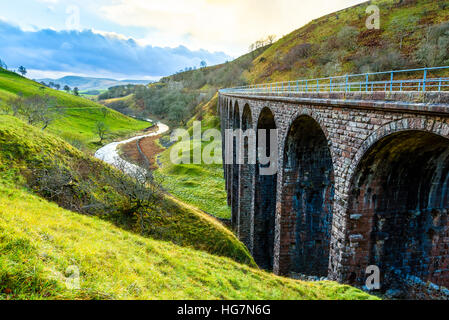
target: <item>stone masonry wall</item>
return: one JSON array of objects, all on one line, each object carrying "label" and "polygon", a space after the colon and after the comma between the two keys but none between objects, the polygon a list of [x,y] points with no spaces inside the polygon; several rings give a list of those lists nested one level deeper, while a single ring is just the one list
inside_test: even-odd
[{"label": "stone masonry wall", "polygon": [[[222,128],[232,128],[235,106],[240,106],[238,123],[242,123],[243,106],[249,106],[253,128],[257,128],[261,110],[268,107],[273,113],[279,139],[278,151],[279,157],[276,194],[269,195],[276,199],[273,270],[278,274],[286,274],[290,271],[292,238],[286,231],[290,228],[283,213],[287,204],[279,199],[286,199],[284,187],[286,177],[283,176],[285,139],[292,124],[301,114],[313,118],[320,127],[327,142],[332,160],[334,191],[333,195],[331,236],[329,251],[329,264],[328,275],[330,279],[342,282],[350,282],[353,269],[350,262],[354,260],[353,240],[360,237],[360,233],[353,233],[348,207],[351,199],[351,182],[361,160],[369,149],[379,140],[394,133],[410,130],[430,132],[449,139],[449,96],[444,94],[426,93],[356,93],[352,94],[339,93],[311,94],[276,96],[271,95],[243,96],[227,94],[220,94],[219,108],[222,119]],[[252,251],[255,239],[254,230],[254,205],[248,206],[243,211],[249,211],[250,227],[241,229],[240,235]],[[239,172],[237,181],[251,181],[252,187],[245,197],[240,197],[241,201],[247,201],[254,198],[255,191],[254,174],[253,170],[241,170],[237,165]],[[228,194],[231,198],[234,193],[232,166],[225,165],[225,175]],[[238,216],[238,212],[243,204],[239,203],[233,210],[233,215],[239,219],[248,219],[248,214]],[[235,220],[235,224],[244,225],[249,223]],[[239,195],[244,194],[241,188]]]}]

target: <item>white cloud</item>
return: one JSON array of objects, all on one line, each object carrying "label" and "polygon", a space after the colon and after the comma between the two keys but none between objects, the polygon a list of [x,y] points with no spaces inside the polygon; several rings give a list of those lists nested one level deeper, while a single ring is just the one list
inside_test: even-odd
[{"label": "white cloud", "polygon": [[146,38],[141,41],[158,45],[165,43],[182,44],[194,49],[202,47],[211,50],[225,51],[237,55],[243,53],[251,43],[269,34],[284,35],[300,27],[313,19],[340,9],[363,2],[363,0],[275,0],[164,0],[118,0],[114,3],[102,6],[99,13],[108,19],[124,26],[134,26],[151,28],[158,31],[151,31]]},{"label": "white cloud", "polygon": [[158,77],[162,75],[168,75],[187,67],[199,66],[201,61],[205,60],[209,64],[221,63],[231,58],[223,53],[211,53],[203,50],[191,51],[184,47],[166,48],[151,46],[140,46],[132,39],[126,38],[119,34],[104,32],[95,32],[91,30],[75,31],[59,31],[47,29],[36,31],[25,31],[16,26],[7,23],[0,20],[0,56],[12,69],[23,64],[33,72],[49,70],[53,72],[75,72],[79,74],[95,74],[103,76],[126,77]]}]

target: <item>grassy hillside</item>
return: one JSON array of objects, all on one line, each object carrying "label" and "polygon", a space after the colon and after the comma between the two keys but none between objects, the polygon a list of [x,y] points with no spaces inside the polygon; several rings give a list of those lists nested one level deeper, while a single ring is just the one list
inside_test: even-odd
[{"label": "grassy hillside", "polygon": [[59,110],[59,115],[50,125],[47,130],[80,147],[84,147],[91,151],[93,151],[99,147],[97,143],[99,139],[95,132],[95,126],[98,121],[104,122],[110,130],[109,139],[114,139],[120,136],[124,136],[149,126],[147,122],[135,120],[113,110],[109,110],[106,118],[102,111],[103,106],[90,100],[75,96],[62,91],[53,90],[42,85],[13,73],[0,68],[0,105],[7,105],[9,100],[15,97],[20,93],[26,97],[36,95],[42,96],[47,95],[56,99]]},{"label": "grassy hillside", "polygon": [[[162,153],[160,157],[162,164],[157,173],[164,177],[164,187],[174,195],[183,201],[220,218],[230,218],[230,209],[227,205],[227,195],[226,197],[223,175],[223,168],[222,164],[205,164],[204,162],[200,164],[174,164],[169,157],[173,149],[182,147],[182,142],[179,142]],[[216,105],[218,97],[216,95],[211,101],[197,108],[195,116],[187,123],[187,127],[192,137],[193,125],[193,121],[201,121],[201,127],[203,132],[209,129],[218,127],[218,119],[216,113]],[[221,159],[221,141],[201,142],[201,152],[203,152],[205,146],[217,147],[220,150],[217,156]],[[193,163],[194,140],[189,141],[192,151],[191,159]]]},{"label": "grassy hillside", "polygon": [[[165,83],[177,82],[182,84],[185,90],[201,87],[220,88],[259,83],[334,76],[359,73],[385,71],[389,70],[449,65],[449,4],[445,1],[423,0],[374,0],[327,15],[317,19],[283,37],[271,45],[264,47],[225,64],[173,75],[160,80]],[[365,9],[372,3],[380,8],[380,29],[367,30],[366,23],[368,16]]]},{"label": "grassy hillside", "polygon": [[[53,135],[30,126],[11,116],[0,116],[0,252],[0,299],[366,299],[372,297],[354,288],[330,282],[310,283],[281,278],[254,268],[254,263],[241,243],[218,222],[196,210],[184,207],[178,201],[167,197],[159,208],[152,213],[146,233],[140,234],[133,230],[132,220],[121,215],[122,195],[111,185],[106,184],[107,178],[116,170],[80,152]],[[66,194],[62,203],[58,197],[53,198],[56,204],[44,199],[46,195],[31,182],[40,169],[51,170],[57,163],[71,174],[68,190],[72,190],[76,200]],[[70,203],[75,210],[81,204],[93,203],[98,204],[105,200],[111,205],[102,211],[89,211],[84,215],[62,208]],[[80,289],[70,289],[66,284],[73,271],[73,265],[79,270]]]},{"label": "grassy hillside", "polygon": [[[253,60],[253,69],[245,72],[243,76],[250,83],[255,83],[324,77],[349,74],[435,66],[449,65],[449,4],[445,1],[423,0],[373,0],[317,19],[282,38]],[[365,11],[369,4],[377,5],[380,10],[380,30],[368,30],[365,23],[368,15]]]},{"label": "grassy hillside", "polygon": [[[0,186],[0,288],[0,299],[367,299],[372,297],[356,289],[331,282],[309,283],[280,278],[238,263],[228,258],[222,258],[203,252],[177,246],[170,243],[146,238],[124,231],[107,222],[94,217],[82,216],[62,209],[23,190]],[[66,277],[72,276],[71,265],[79,269],[80,290],[69,289],[66,285]]]},{"label": "grassy hillside", "polygon": [[[98,160],[84,154],[51,134],[43,133],[38,129],[34,128],[11,116],[0,116],[0,177],[14,185],[30,188],[40,195],[57,203],[62,207],[85,214],[98,216],[128,230],[154,238],[232,258],[243,263],[255,265],[247,250],[229,230],[205,214],[187,208],[170,198],[163,199],[145,216],[143,230],[137,216],[129,216],[128,212],[133,205],[129,203],[127,195],[116,181],[126,181],[127,177],[118,173],[118,171]],[[49,179],[41,174],[49,172],[52,177],[49,182],[50,186],[41,185]]]}]

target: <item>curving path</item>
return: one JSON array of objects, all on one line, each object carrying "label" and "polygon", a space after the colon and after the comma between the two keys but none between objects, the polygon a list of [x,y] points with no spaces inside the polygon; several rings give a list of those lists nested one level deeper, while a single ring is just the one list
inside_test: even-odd
[{"label": "curving path", "polygon": [[[161,135],[169,130],[168,126],[160,122],[156,124],[158,127],[158,131],[154,132],[144,135],[134,137],[123,141],[117,142],[113,142],[97,150],[94,156],[99,159],[104,161],[116,167],[124,167],[124,171],[129,174],[133,174],[139,170],[139,167],[121,158],[118,153],[117,148],[120,145],[152,136]],[[145,119],[149,122],[152,120]]]}]

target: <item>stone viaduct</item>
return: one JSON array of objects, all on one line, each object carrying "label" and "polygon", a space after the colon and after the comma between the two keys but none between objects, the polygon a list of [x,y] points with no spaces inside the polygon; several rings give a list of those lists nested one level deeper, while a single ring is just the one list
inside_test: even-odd
[{"label": "stone viaduct", "polygon": [[[239,237],[250,250],[259,266],[281,275],[296,273],[327,277],[332,280],[361,286],[365,284],[367,266],[374,265],[380,267],[382,287],[393,288],[402,279],[411,277],[440,286],[449,287],[449,94],[442,92],[377,92],[260,94],[256,93],[220,93],[218,106],[223,134],[225,129],[278,129],[278,169],[275,175],[260,175],[261,163],[225,164],[224,169],[229,204],[232,208],[232,223]],[[244,139],[244,159],[248,158],[248,139]],[[223,142],[223,153],[227,146]]]}]

